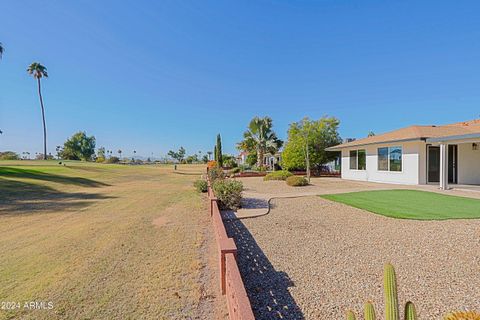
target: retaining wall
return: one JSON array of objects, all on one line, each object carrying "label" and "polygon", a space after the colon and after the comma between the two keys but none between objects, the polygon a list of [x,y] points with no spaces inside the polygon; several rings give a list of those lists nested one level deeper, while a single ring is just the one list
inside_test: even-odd
[{"label": "retaining wall", "polygon": [[218,199],[216,198],[207,175],[208,190],[209,212],[211,217],[217,245],[219,262],[221,293],[226,296],[229,316],[229,320],[255,320],[254,316],[238,266],[236,258],[237,250],[234,240],[228,237],[218,205]]}]

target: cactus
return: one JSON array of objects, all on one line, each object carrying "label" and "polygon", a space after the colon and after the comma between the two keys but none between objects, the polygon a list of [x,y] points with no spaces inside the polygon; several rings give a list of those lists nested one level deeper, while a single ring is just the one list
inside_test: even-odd
[{"label": "cactus", "polygon": [[390,264],[386,264],[384,270],[384,282],[385,304],[385,320],[399,320],[398,299],[397,295],[396,280],[395,272],[393,266]]},{"label": "cactus", "polygon": [[347,314],[347,320],[356,320],[356,319],[355,315],[353,311],[348,311]]},{"label": "cactus", "polygon": [[405,306],[405,320],[417,320],[416,310],[414,305],[412,302],[408,301]]},{"label": "cactus", "polygon": [[374,307],[372,303],[369,302],[365,304],[364,311],[364,319],[367,320],[375,320],[375,312]]}]

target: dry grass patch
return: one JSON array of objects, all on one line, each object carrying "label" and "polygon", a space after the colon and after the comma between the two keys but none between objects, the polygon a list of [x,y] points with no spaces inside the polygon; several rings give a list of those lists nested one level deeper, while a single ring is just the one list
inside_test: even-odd
[{"label": "dry grass patch", "polygon": [[[202,314],[203,283],[206,269],[204,253],[210,240],[208,234],[209,222],[201,196],[191,187],[195,176],[173,174],[172,166],[131,166],[92,164],[68,162],[66,168],[54,162],[32,162],[25,166],[23,161],[18,163],[0,163],[0,272],[0,301],[52,301],[53,310],[0,310],[0,319],[18,318],[31,319],[89,319],[188,318]],[[185,169],[192,172],[201,168],[192,166]]]}]

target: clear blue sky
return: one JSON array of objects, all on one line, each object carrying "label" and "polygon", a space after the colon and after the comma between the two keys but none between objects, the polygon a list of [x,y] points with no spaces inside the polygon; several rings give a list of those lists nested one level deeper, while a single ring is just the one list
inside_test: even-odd
[{"label": "clear blue sky", "polygon": [[341,119],[341,137],[364,137],[370,129],[377,133],[412,124],[441,124],[477,118],[480,113],[480,1],[275,1],[271,0],[241,1],[97,1],[24,1],[9,0],[0,2],[0,40],[7,50],[0,64],[0,128],[5,132],[0,138],[0,150],[40,152],[42,147],[40,111],[35,83],[24,71],[31,62],[39,61],[48,68],[51,77],[43,82],[50,152],[75,131],[84,130],[97,137],[97,145],[116,150],[120,147],[127,156],[135,149],[144,156],[165,154],[169,149],[184,146],[189,153],[212,148],[217,132],[222,134],[225,152],[233,152],[249,120],[256,115],[272,116],[277,134],[285,139],[288,124],[305,116],[315,118],[330,114]]}]

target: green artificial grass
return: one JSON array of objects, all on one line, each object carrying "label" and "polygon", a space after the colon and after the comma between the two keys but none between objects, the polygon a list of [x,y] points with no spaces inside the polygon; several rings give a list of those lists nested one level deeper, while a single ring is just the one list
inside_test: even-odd
[{"label": "green artificial grass", "polygon": [[470,198],[446,195],[432,192],[413,190],[379,190],[375,191],[369,191],[323,195],[320,197],[330,200],[346,204],[358,208],[389,217],[405,219],[428,220],[463,219],[480,218],[480,200]]}]

